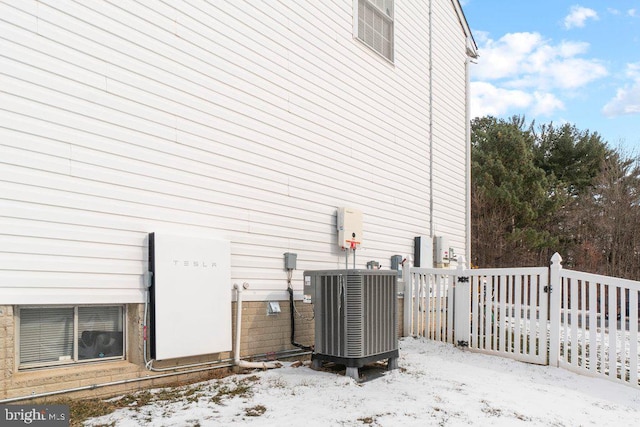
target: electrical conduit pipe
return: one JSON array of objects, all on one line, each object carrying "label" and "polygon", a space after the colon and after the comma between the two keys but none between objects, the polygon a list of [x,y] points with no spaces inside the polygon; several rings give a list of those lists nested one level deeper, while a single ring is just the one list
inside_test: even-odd
[{"label": "electrical conduit pipe", "polygon": [[249,285],[246,281],[242,285],[234,284],[234,288],[237,292],[236,313],[236,331],[235,336],[234,359],[234,365],[235,365],[241,368],[252,368],[265,369],[278,368],[282,366],[282,364],[276,361],[272,362],[249,362],[240,359],[241,326],[242,308],[242,293],[243,289],[247,289]]}]

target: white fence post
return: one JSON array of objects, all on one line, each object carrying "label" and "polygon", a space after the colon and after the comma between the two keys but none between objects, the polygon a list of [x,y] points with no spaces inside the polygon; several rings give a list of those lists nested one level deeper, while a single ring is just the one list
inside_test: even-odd
[{"label": "white fence post", "polygon": [[560,344],[561,314],[562,280],[561,278],[562,258],[557,252],[551,258],[549,290],[550,305],[549,358],[549,366],[559,367]]},{"label": "white fence post", "polygon": [[413,309],[412,311],[414,295],[414,274],[412,274],[411,269],[407,268],[403,273],[404,281],[403,304],[404,302],[403,325],[403,337],[415,336],[415,332],[412,324],[413,316]]},{"label": "white fence post", "polygon": [[466,261],[464,257],[460,257],[459,263],[457,268],[455,280],[453,284],[455,288],[454,297],[454,302],[453,306],[455,311],[454,318],[454,345],[468,346],[470,341],[470,317],[471,313],[470,286],[469,278],[467,274]]}]

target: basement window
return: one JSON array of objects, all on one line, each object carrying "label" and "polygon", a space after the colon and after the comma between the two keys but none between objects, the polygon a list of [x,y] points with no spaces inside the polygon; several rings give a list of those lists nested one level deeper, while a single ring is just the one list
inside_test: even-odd
[{"label": "basement window", "polygon": [[356,37],[376,52],[388,60],[394,62],[394,0],[357,0],[353,2],[357,9],[356,14],[358,20],[354,20],[354,32]]},{"label": "basement window", "polygon": [[92,306],[23,306],[18,309],[18,357],[20,369],[70,364],[89,361],[110,360],[120,360],[124,358],[124,306]]}]

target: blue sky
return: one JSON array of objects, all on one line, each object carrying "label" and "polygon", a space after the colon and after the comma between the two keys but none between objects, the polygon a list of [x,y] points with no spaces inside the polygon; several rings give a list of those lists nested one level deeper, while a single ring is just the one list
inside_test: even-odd
[{"label": "blue sky", "polygon": [[573,123],[580,129],[598,132],[614,148],[620,147],[640,155],[640,0],[594,0],[586,1],[544,0],[533,1],[511,0],[463,0],[462,4],[481,56],[471,68],[471,106],[472,116],[492,115],[498,117],[508,117],[515,114],[524,115],[528,121],[535,119],[537,123]]}]

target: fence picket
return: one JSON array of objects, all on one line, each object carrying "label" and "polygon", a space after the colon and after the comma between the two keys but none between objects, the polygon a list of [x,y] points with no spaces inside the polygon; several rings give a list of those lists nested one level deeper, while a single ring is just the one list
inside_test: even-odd
[{"label": "fence picket", "polygon": [[[454,288],[450,282],[447,291],[447,335],[446,340],[450,343],[454,343],[454,310],[450,309],[454,303]],[[451,276],[449,280],[453,280],[453,276]]]},{"label": "fence picket", "polygon": [[600,363],[599,367],[603,375],[606,371],[606,347],[605,343],[606,335],[606,328],[605,324],[606,320],[605,316],[606,310],[606,293],[607,289],[603,283],[598,283],[599,288],[600,292],[600,354]]},{"label": "fence picket", "polygon": [[629,301],[630,311],[629,321],[630,349],[629,356],[630,376],[629,380],[632,385],[637,386],[639,385],[638,380],[638,369],[639,365],[638,354],[638,291],[632,289],[630,292],[630,297]]},{"label": "fence picket", "polygon": [[491,334],[493,338],[491,342],[491,348],[494,350],[498,350],[499,343],[498,336],[499,327],[498,322],[499,316],[498,312],[498,308],[499,282],[494,275],[491,279],[491,324],[492,330]]},{"label": "fence picket", "polygon": [[627,377],[627,365],[626,360],[627,356],[626,347],[626,341],[625,337],[626,333],[626,293],[624,289],[620,289],[619,318],[621,335],[619,356],[620,355],[619,361],[620,371],[620,380],[625,381]]},{"label": "fence picket", "polygon": [[594,373],[597,372],[597,354],[598,350],[597,337],[597,322],[596,324],[597,316],[597,291],[596,284],[592,282],[588,282],[589,292],[588,305],[589,319],[589,371]]},{"label": "fence picket", "polygon": [[616,327],[612,327],[612,323],[616,324],[616,290],[612,285],[608,285],[608,296],[609,300],[608,309],[608,326],[609,346],[608,350],[609,364],[609,377],[613,379],[617,379],[616,359],[616,334],[615,336]]},{"label": "fence picket", "polygon": [[549,277],[550,309],[549,318],[549,347],[548,362],[551,366],[558,367],[560,363],[560,336],[562,321],[561,317],[563,286],[564,281],[561,275],[562,269],[562,257],[556,252],[551,259],[551,263]]},{"label": "fence picket", "polygon": [[513,349],[514,353],[518,354],[522,354],[521,345],[521,314],[522,306],[521,302],[522,298],[522,283],[520,275],[515,275],[512,277],[514,288],[514,307],[512,315],[513,322],[515,322],[515,329],[513,337]]},{"label": "fence picket", "polygon": [[436,335],[436,340],[442,341],[442,281],[440,277],[436,277],[435,294],[435,301],[433,301],[433,313],[436,327],[435,331]]},{"label": "fence picket", "polygon": [[571,329],[571,351],[569,355],[571,365],[578,367],[578,316],[579,318],[578,310],[578,304],[579,300],[578,293],[578,280],[571,280],[569,298],[570,313],[567,321],[569,322]]},{"label": "fence picket", "polygon": [[507,292],[506,276],[497,276],[500,286],[499,299],[500,303],[499,316],[500,325],[499,330],[499,351],[503,353],[506,352],[506,339],[507,335],[506,320],[507,315],[506,310],[507,310],[506,306],[507,300],[506,298]]}]

